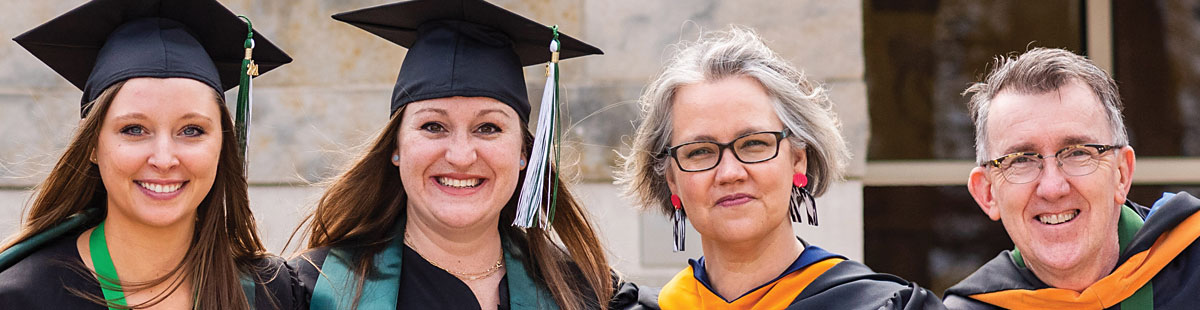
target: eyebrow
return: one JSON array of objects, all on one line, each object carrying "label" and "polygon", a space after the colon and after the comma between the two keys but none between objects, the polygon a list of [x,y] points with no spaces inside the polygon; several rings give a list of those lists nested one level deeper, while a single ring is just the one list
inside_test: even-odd
[{"label": "eyebrow", "polygon": [[505,116],[510,116],[510,114],[506,111],[502,109],[486,109],[479,111],[476,116],[481,116],[492,113],[499,113]]},{"label": "eyebrow", "polygon": [[[700,134],[702,135],[695,136],[681,143],[698,142],[717,142],[716,138],[710,135],[706,134]],[[769,131],[767,130],[755,127],[749,127],[739,131],[735,134],[735,138],[744,136],[748,134],[756,132]]]},{"label": "eyebrow", "polygon": [[[1090,137],[1079,135],[1071,135],[1063,138],[1059,140],[1060,147],[1064,147],[1074,145],[1090,143],[1094,143],[1097,141]],[[1033,143],[1023,142],[1010,147],[1004,150],[1003,154],[1009,154],[1021,152],[1035,152]]]},{"label": "eyebrow", "polygon": [[[117,116],[113,118],[113,121],[140,120],[145,120],[150,118],[142,113],[138,112],[134,112]],[[184,120],[193,119],[200,119],[205,121],[212,122],[212,118],[199,113],[194,112],[190,112],[179,118]]]},{"label": "eyebrow", "polygon": [[198,119],[212,123],[210,122],[214,121],[209,117],[195,112],[191,112],[186,114],[180,118],[185,120],[192,119]]},{"label": "eyebrow", "polygon": [[129,113],[117,116],[113,118],[113,121],[136,120],[148,119],[149,118],[145,115],[139,112],[132,112],[134,113]]},{"label": "eyebrow", "polygon": [[427,107],[428,108],[423,108],[414,112],[414,114],[427,113],[432,113],[441,115],[445,116],[449,116],[447,111],[443,109]]}]

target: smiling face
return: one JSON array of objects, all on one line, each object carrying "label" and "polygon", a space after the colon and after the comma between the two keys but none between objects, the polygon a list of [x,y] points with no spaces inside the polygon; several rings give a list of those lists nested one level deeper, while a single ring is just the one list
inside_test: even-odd
[{"label": "smiling face", "polygon": [[[765,162],[747,164],[737,161],[729,149],[725,150],[718,165],[713,169],[696,172],[682,172],[673,160],[668,158],[666,177],[671,192],[679,196],[690,221],[705,241],[732,242],[762,239],[773,233],[792,234],[788,212],[792,175],[805,172],[805,158],[802,152],[792,152],[792,144],[785,139],[780,142],[778,156]],[[764,131],[782,131],[784,127],[772,108],[769,97],[762,86],[753,78],[741,76],[683,86],[675,94],[671,116],[672,127],[671,146],[696,141],[727,143],[748,133]]]},{"label": "smiling face", "polygon": [[1008,91],[1001,92],[993,99],[987,124],[989,159],[1015,152],[1037,152],[1047,157],[1039,178],[1024,184],[1013,184],[1001,176],[998,168],[975,168],[970,179],[970,191],[990,219],[1001,221],[1029,267],[1049,284],[1072,282],[1055,279],[1055,275],[1071,275],[1078,278],[1088,278],[1090,270],[1102,270],[1105,275],[1112,266],[1095,266],[1115,263],[1118,247],[1116,230],[1121,206],[1129,189],[1133,166],[1133,150],[1129,147],[1115,149],[1101,154],[1096,172],[1081,176],[1067,176],[1058,166],[1053,153],[1067,146],[1086,143],[1111,144],[1113,139],[1103,107],[1097,96],[1083,83],[1074,80],[1055,91],[1039,94],[1020,94]]},{"label": "smiling face", "polygon": [[211,189],[216,175],[222,139],[219,107],[212,88],[195,80],[183,78],[135,78],[127,81],[114,98],[103,120],[94,157],[107,192],[108,220],[158,227],[186,224],[195,219],[197,208]]},{"label": "smiling face", "polygon": [[392,163],[397,165],[407,198],[408,213],[411,218],[439,228],[496,227],[502,209],[515,192],[522,158],[523,135],[520,119],[512,108],[494,99],[483,97],[449,97],[409,103],[404,109],[397,136],[399,161]]}]

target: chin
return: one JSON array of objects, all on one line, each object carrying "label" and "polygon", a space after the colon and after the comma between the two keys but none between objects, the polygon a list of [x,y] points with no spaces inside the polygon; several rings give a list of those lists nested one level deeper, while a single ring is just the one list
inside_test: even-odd
[{"label": "chin", "polygon": [[489,220],[489,214],[476,207],[477,208],[458,208],[438,210],[434,212],[434,218],[440,223],[449,227],[462,228],[473,226],[485,221]]},{"label": "chin", "polygon": [[754,240],[763,237],[762,230],[757,224],[751,223],[738,223],[738,221],[724,221],[706,230],[706,233],[701,233],[702,237],[706,237],[713,240],[725,242],[737,242]]},{"label": "chin", "polygon": [[162,228],[172,227],[189,223],[189,221],[195,221],[196,217],[195,213],[181,214],[177,213],[165,214],[157,212],[155,212],[148,214],[143,214],[133,220],[147,226]]},{"label": "chin", "polygon": [[1062,244],[1060,245],[1047,245],[1039,247],[1036,255],[1037,259],[1044,267],[1062,271],[1074,269],[1081,264],[1087,263],[1089,257],[1094,259],[1096,255],[1083,255],[1084,250],[1079,248],[1077,244]]},{"label": "chin", "polygon": [[196,205],[189,206],[175,205],[142,205],[135,208],[132,213],[133,217],[131,220],[150,227],[165,228],[188,223],[196,220],[198,208]]}]

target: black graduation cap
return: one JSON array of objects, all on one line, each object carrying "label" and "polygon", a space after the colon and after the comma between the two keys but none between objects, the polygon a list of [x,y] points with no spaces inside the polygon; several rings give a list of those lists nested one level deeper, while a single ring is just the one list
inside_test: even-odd
[{"label": "black graduation cap", "polygon": [[[245,22],[215,0],[92,0],[13,39],[85,93],[81,102],[85,104],[97,98],[102,91],[115,83],[136,77],[183,77],[198,80],[221,92],[237,86],[245,52],[244,43],[249,28]],[[255,31],[253,56],[261,74],[290,62],[291,58]]]},{"label": "black graduation cap", "polygon": [[[348,23],[409,49],[401,67],[392,98],[391,109],[392,115],[403,105],[416,101],[455,96],[490,97],[511,106],[527,122],[531,110],[521,67],[548,62],[551,58],[549,46],[555,34],[551,28],[489,3],[479,0],[413,0],[383,5],[332,15],[334,19]],[[603,53],[600,49],[560,33],[560,59]]]}]

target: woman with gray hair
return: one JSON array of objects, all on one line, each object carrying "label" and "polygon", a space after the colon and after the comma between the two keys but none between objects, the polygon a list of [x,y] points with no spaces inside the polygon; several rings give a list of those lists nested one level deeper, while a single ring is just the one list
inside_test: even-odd
[{"label": "woman with gray hair", "polygon": [[791,224],[805,218],[810,225],[818,224],[814,197],[823,194],[834,181],[841,179],[849,154],[825,90],[771,51],[752,30],[733,26],[727,31],[708,33],[696,42],[683,43],[659,77],[648,86],[640,101],[642,120],[633,139],[633,152],[624,156],[623,170],[617,175],[627,194],[635,198],[642,207],[671,215],[675,223],[675,248],[682,251],[683,221],[689,218],[700,235],[705,256],[693,261],[662,288],[658,300],[662,309],[722,308],[817,309],[908,309],[943,308],[939,299],[928,291],[895,276],[875,273],[864,265],[808,244],[795,236]]}]

